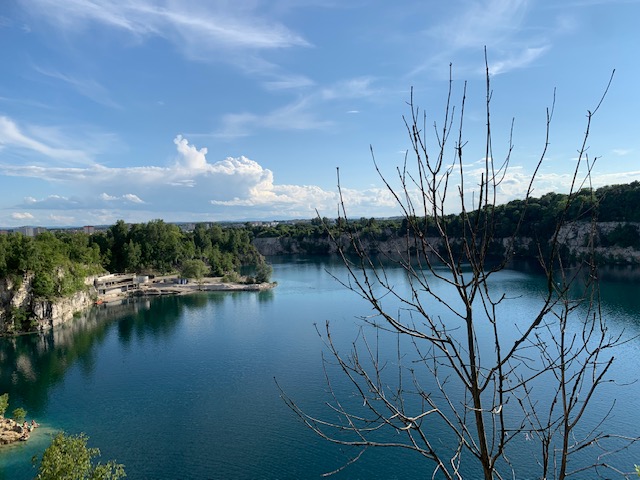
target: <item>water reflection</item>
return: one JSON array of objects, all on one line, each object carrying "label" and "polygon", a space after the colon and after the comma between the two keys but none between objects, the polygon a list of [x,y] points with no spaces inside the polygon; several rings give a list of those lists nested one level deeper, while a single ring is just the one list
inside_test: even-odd
[{"label": "water reflection", "polygon": [[180,297],[168,297],[127,299],[93,307],[67,324],[55,329],[39,333],[0,339],[0,392],[8,392],[13,406],[23,405],[36,417],[47,407],[49,389],[63,381],[69,368],[77,364],[83,374],[90,377],[95,367],[95,351],[103,344],[111,329],[116,328],[118,341],[126,347],[134,341],[141,341],[147,338],[159,339],[171,337],[186,312],[193,312],[220,304],[230,297],[235,302],[246,300],[247,295],[254,295],[260,303],[273,300],[273,291],[260,292],[223,292],[201,293]]}]

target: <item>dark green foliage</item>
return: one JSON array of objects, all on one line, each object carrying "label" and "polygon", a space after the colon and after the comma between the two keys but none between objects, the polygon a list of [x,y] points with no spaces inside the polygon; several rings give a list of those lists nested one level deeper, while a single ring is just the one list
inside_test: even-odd
[{"label": "dark green foliage", "polygon": [[261,262],[256,268],[255,277],[254,279],[256,283],[266,283],[270,281],[273,270],[271,266],[265,262]]},{"label": "dark green foliage", "polygon": [[601,245],[604,247],[620,247],[624,248],[631,247],[636,249],[640,249],[640,233],[637,227],[631,224],[625,223],[627,224],[620,224],[607,234],[601,237]]},{"label": "dark green foliage", "polygon": [[[87,276],[100,273],[106,270],[113,272],[143,272],[164,274],[177,271],[188,262],[198,262],[200,275],[210,274],[221,276],[233,271],[238,272],[242,266],[255,266],[264,263],[264,259],[251,243],[252,231],[245,228],[197,225],[194,232],[182,232],[178,226],[166,223],[162,220],[154,220],[148,223],[128,225],[121,220],[106,231],[89,236],[83,233],[60,232],[55,234],[46,231],[33,238],[17,233],[0,236],[0,278],[9,277],[16,283],[29,273],[34,275],[31,285],[32,292],[37,299],[51,300],[57,297],[70,295],[85,288],[84,281]],[[17,329],[29,324],[29,315],[21,310],[14,310],[9,315]]]},{"label": "dark green foliage", "polygon": [[67,435],[59,432],[53,439],[51,444],[45,451],[41,460],[36,480],[116,480],[126,476],[124,466],[111,460],[105,464],[95,463],[94,459],[100,456],[100,449],[87,447],[88,438],[85,434],[73,435]]},{"label": "dark green foliage", "polygon": [[0,395],[0,417],[4,417],[5,412],[8,407],[9,398],[9,394],[7,393],[3,393],[5,394]]},{"label": "dark green foliage", "polygon": [[[101,272],[103,268],[100,264],[100,252],[98,246],[90,244],[88,236],[84,234],[56,233],[44,232],[33,238],[27,237],[18,233],[0,236],[0,277],[9,277],[17,284],[25,274],[33,273],[34,277],[31,285],[34,296],[40,299],[52,299],[56,297],[70,295],[84,287],[84,280],[87,276]],[[23,323],[18,312],[13,312],[14,323]]]},{"label": "dark green foliage", "polygon": [[599,188],[596,192],[597,196],[600,198],[599,221],[617,221],[640,222],[640,182],[636,181],[628,184],[607,186]]},{"label": "dark green foliage", "polygon": [[207,274],[209,270],[207,266],[202,260],[198,259],[193,259],[191,260],[186,260],[183,264],[181,270],[181,275],[183,278],[194,279],[199,281]]},{"label": "dark green foliage", "polygon": [[[594,211],[599,222],[619,221],[640,222],[640,182],[636,181],[629,184],[603,187],[596,190],[584,189],[573,194],[570,198],[566,194],[548,193],[538,198],[531,198],[527,201],[515,200],[502,205],[488,207],[482,212],[467,212],[466,218],[459,214],[450,214],[441,219],[441,224],[450,239],[460,238],[478,221],[478,238],[482,238],[481,233],[486,231],[496,240],[510,237],[515,234],[517,238],[511,253],[521,257],[536,257],[539,253],[538,247],[544,249],[554,234],[561,217],[564,223],[588,220]],[[382,241],[396,237],[441,237],[432,218],[406,216],[398,219],[386,219],[362,218],[355,220],[340,218],[335,221],[317,218],[309,222],[282,223],[275,225],[250,227],[254,237],[274,237],[297,240],[300,251],[309,254],[326,254],[330,245],[316,240],[330,236],[337,238],[349,231],[364,240]],[[612,246],[640,248],[640,233],[635,226],[626,224],[618,227],[607,235],[601,235],[600,246]],[[495,241],[486,253],[497,256],[504,256],[504,245],[499,241]],[[527,244],[519,240],[527,238],[533,240]],[[282,241],[286,249],[287,243]]]},{"label": "dark green foliage", "polygon": [[31,286],[32,288],[32,292],[36,298],[48,299],[52,299],[57,295],[56,285],[51,272],[47,270],[40,270],[35,273]]},{"label": "dark green foliage", "polygon": [[26,331],[30,330],[31,324],[31,314],[21,307],[10,307],[8,311],[8,316],[10,323],[16,331]]},{"label": "dark green foliage", "polygon": [[27,413],[27,412],[24,408],[20,407],[17,408],[12,411],[12,418],[18,423],[23,423],[25,420]]},{"label": "dark green foliage", "polygon": [[251,243],[252,232],[245,228],[223,228],[219,225],[197,224],[193,232],[183,232],[177,225],[166,223],[162,220],[154,220],[145,224],[126,225],[121,219],[104,233],[94,234],[91,241],[96,248],[105,268],[112,272],[143,272],[164,274],[177,271],[181,271],[186,262],[199,261],[204,262],[207,271],[202,274],[210,273],[215,276],[221,276],[230,271],[239,271],[240,267],[246,265],[256,265],[264,259]]}]

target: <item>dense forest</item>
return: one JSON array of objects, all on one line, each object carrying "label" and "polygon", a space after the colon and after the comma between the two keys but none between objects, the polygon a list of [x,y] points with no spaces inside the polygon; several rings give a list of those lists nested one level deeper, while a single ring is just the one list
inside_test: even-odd
[{"label": "dense forest", "polygon": [[83,233],[62,231],[41,233],[32,238],[15,232],[0,236],[0,279],[8,277],[19,283],[25,273],[34,273],[31,291],[36,298],[48,299],[69,295],[83,288],[86,276],[107,272],[135,272],[157,274],[180,272],[188,267],[197,274],[219,276],[232,274],[230,278],[237,278],[242,266],[253,267],[256,271],[255,281],[268,281],[270,270],[264,259],[252,245],[249,230],[234,228],[222,228],[218,225],[208,226],[199,223],[192,232],[183,232],[178,226],[157,220],[142,224],[127,225],[121,220],[104,231],[90,235]]}]

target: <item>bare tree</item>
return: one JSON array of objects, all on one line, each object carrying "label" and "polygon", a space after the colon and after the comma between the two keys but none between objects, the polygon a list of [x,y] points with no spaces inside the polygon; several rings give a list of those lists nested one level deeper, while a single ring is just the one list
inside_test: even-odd
[{"label": "bare tree", "polygon": [[[606,456],[636,439],[615,436],[601,431],[602,423],[583,429],[581,422],[598,387],[609,380],[607,375],[614,359],[612,349],[624,339],[610,333],[600,311],[597,270],[592,255],[570,264],[563,252],[563,237],[569,224],[577,219],[584,225],[591,225],[588,241],[592,247],[597,210],[596,198],[580,204],[591,190],[590,175],[595,161],[586,154],[591,124],[610,85],[595,109],[588,112],[569,193],[550,239],[537,243],[537,258],[547,279],[536,312],[527,318],[514,320],[502,318],[510,301],[490,280],[511,261],[539,169],[546,159],[554,106],[546,110],[546,134],[518,221],[506,237],[496,237],[496,210],[500,187],[509,170],[512,149],[511,134],[504,159],[495,160],[492,143],[490,74],[486,59],[486,138],[484,170],[472,196],[464,167],[465,141],[463,133],[466,82],[462,94],[458,113],[452,105],[452,80],[441,126],[433,125],[433,144],[429,143],[426,115],[410,99],[410,116],[404,120],[412,145],[393,182],[382,173],[374,157],[375,167],[405,217],[406,243],[397,256],[383,260],[369,252],[350,223],[341,197],[339,223],[345,230],[333,238],[350,275],[340,282],[369,303],[375,314],[364,318],[375,334],[361,334],[346,354],[334,343],[328,323],[320,333],[335,364],[350,381],[360,402],[344,402],[326,375],[332,397],[330,421],[309,415],[283,391],[284,400],[312,430],[329,441],[356,447],[355,462],[368,447],[384,446],[413,450],[433,463],[433,478],[461,479],[464,473],[488,480],[519,476],[511,455],[527,441],[527,449],[536,451],[536,477],[564,479],[589,469],[598,476],[604,470],[616,470]],[[393,369],[378,356],[377,339],[383,334],[396,335],[398,347]],[[411,293],[403,295],[388,278],[389,261],[405,270]],[[444,208],[450,196],[456,197],[461,213],[457,216],[447,215]],[[455,291],[456,302],[447,301],[437,283]],[[489,331],[490,344],[479,342],[479,333],[485,337]],[[587,451],[589,460],[571,460]],[[536,394],[538,385],[544,385],[544,395]],[[434,312],[434,303],[447,314]],[[496,261],[496,244],[502,249]]]}]

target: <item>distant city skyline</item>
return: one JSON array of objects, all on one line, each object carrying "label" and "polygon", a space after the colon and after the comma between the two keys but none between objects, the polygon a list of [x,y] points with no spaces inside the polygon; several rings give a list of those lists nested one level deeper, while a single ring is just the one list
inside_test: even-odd
[{"label": "distant city skyline", "polygon": [[637,89],[640,0],[453,0],[449,2],[362,0],[254,0],[249,2],[145,0],[5,0],[0,4],[0,175],[0,226],[75,226],[146,222],[160,217],[168,222],[203,222],[301,219],[338,216],[337,167],[349,217],[389,217],[401,214],[373,167],[370,146],[383,173],[391,179],[410,145],[403,121],[412,86],[416,103],[428,113],[427,128],[441,124],[452,63],[454,104],[459,103],[467,80],[464,133],[465,173],[469,187],[476,183],[484,155],[485,96],[484,51],[487,47],[493,92],[492,105],[493,154],[499,162],[507,155],[511,118],[515,118],[510,170],[500,187],[500,203],[522,196],[545,143],[545,114],[556,98],[549,148],[533,194],[567,191],[586,124],[586,112],[595,108],[615,68],[613,84],[592,125],[588,154],[599,158],[593,171],[593,187],[640,180],[640,96]]}]

